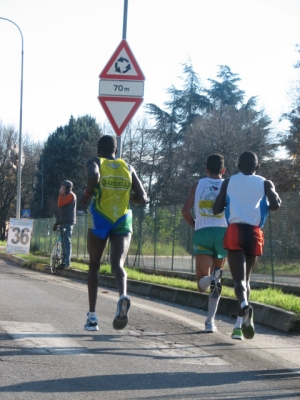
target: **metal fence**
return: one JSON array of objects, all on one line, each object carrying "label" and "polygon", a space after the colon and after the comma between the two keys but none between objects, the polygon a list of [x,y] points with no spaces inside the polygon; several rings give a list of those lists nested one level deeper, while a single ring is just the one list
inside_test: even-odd
[{"label": "metal fence", "polygon": [[[133,227],[134,231],[126,265],[161,270],[169,270],[195,273],[195,263],[192,254],[192,240],[193,230],[183,219],[181,213],[182,205],[174,205],[170,206],[138,207],[133,207]],[[300,193],[285,193],[281,195],[283,203],[282,207],[274,213],[271,212],[264,227],[265,240],[264,253],[259,259],[258,263],[253,275],[260,274],[259,278],[267,281],[300,284]],[[53,219],[39,219],[34,221],[34,227],[31,245],[32,251],[40,251],[49,254],[56,239],[56,234],[52,232]],[[72,256],[81,259],[88,259],[86,247],[87,219],[85,215],[77,217],[77,222],[74,227],[72,241]],[[104,260],[109,262],[109,245]],[[225,273],[229,268],[225,267]]]}]

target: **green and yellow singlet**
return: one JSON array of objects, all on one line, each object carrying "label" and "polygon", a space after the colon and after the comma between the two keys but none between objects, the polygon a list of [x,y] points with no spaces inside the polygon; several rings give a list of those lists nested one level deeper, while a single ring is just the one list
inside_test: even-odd
[{"label": "green and yellow singlet", "polygon": [[100,165],[100,180],[94,190],[93,206],[94,210],[112,224],[113,224],[122,217],[129,212],[130,208],[129,204],[132,181],[131,171],[125,161],[121,159],[111,160],[99,157]]}]

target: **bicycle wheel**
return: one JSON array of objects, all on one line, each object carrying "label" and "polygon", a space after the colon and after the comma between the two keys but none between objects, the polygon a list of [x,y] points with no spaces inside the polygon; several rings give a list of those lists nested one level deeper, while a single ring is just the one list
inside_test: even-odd
[{"label": "bicycle wheel", "polygon": [[52,274],[56,274],[58,270],[58,267],[61,262],[61,244],[60,242],[56,242],[53,247],[51,254],[50,261],[50,269]]}]

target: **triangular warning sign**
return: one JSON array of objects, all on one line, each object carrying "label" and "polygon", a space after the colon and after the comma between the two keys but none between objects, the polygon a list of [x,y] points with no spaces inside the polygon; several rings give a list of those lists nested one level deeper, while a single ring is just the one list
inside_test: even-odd
[{"label": "triangular warning sign", "polygon": [[140,106],[143,101],[143,98],[131,98],[109,97],[99,96],[98,98],[117,136],[120,136],[135,113]]},{"label": "triangular warning sign", "polygon": [[122,40],[110,59],[99,76],[99,78],[104,79],[111,79],[134,80],[146,80],[126,40]]}]

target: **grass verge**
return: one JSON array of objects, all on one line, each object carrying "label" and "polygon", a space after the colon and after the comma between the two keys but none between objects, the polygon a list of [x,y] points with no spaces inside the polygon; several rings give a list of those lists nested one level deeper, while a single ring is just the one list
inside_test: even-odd
[{"label": "grass verge", "polygon": [[[292,294],[287,294],[278,289],[268,288],[259,290],[255,289],[251,290],[251,300],[253,301],[283,309],[287,311],[294,312],[300,319],[300,298]],[[147,274],[140,270],[133,268],[125,267],[129,279],[178,288],[183,289],[197,291],[197,286],[195,281],[192,281],[175,277],[169,277],[151,274]],[[30,262],[47,263],[49,258],[41,255],[27,254],[29,255],[20,255],[18,256]],[[88,266],[86,263],[79,261],[72,261],[72,268],[84,271],[88,271]],[[222,296],[226,297],[235,298],[234,289],[223,285]],[[100,273],[104,275],[111,275],[110,265],[101,265],[100,269]]]}]

